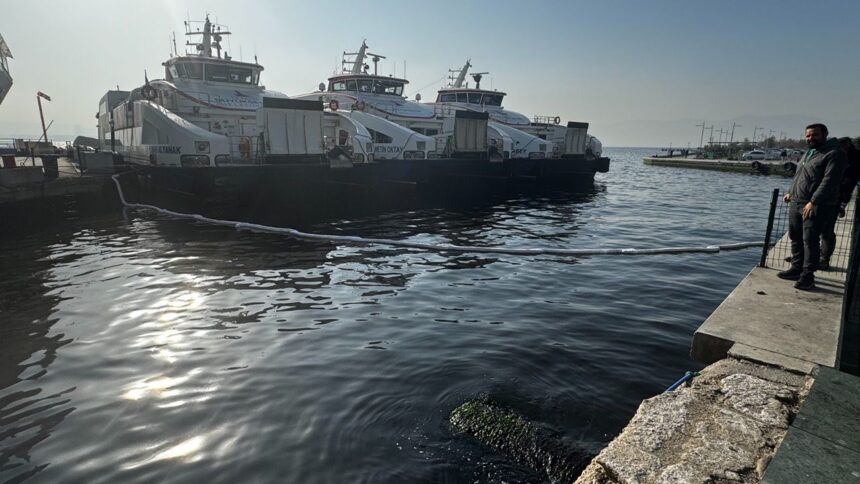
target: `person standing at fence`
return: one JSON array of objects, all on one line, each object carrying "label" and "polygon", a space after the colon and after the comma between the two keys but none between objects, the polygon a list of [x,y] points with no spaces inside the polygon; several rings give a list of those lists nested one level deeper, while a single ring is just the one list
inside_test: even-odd
[{"label": "person standing at fence", "polygon": [[[838,139],[841,149],[846,156],[847,166],[841,181],[839,191],[839,199],[838,218],[845,217],[845,208],[850,200],[855,187],[860,179],[860,151],[854,145],[850,137],[844,137]],[[831,257],[834,252],[836,243],[835,227],[837,219],[837,213],[834,213],[821,236],[821,258],[819,264],[819,270],[829,270]]]},{"label": "person standing at fence", "polygon": [[790,190],[784,195],[784,202],[790,203],[788,214],[792,256],[790,269],[777,273],[779,278],[797,281],[793,287],[802,290],[810,290],[815,288],[814,275],[820,261],[820,236],[826,229],[831,217],[835,217],[839,200],[839,186],[847,163],[845,156],[836,139],[827,139],[828,131],[826,125],[815,123],[806,127],[805,134],[808,149],[799,162]]}]

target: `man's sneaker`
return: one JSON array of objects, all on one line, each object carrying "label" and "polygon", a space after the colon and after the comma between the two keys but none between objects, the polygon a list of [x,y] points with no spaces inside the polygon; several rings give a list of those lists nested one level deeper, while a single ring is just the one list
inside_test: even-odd
[{"label": "man's sneaker", "polygon": [[827,271],[830,269],[830,263],[829,258],[821,258],[818,265],[818,270]]},{"label": "man's sneaker", "polygon": [[809,291],[810,290],[815,289],[814,276],[810,274],[799,278],[799,279],[794,285],[795,288],[799,290]]},{"label": "man's sneaker", "polygon": [[787,280],[799,280],[802,272],[800,269],[790,268],[790,269],[783,271],[777,273],[777,277]]}]

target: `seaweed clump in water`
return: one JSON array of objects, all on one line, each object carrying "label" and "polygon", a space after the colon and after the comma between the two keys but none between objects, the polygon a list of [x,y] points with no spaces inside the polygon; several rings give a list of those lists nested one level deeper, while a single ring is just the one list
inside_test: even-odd
[{"label": "seaweed clump in water", "polygon": [[449,419],[455,429],[471,435],[485,445],[505,454],[520,464],[546,474],[551,481],[558,482],[562,481],[573,482],[590,461],[591,457],[568,447],[560,441],[556,433],[527,420],[510,410],[480,400],[470,400],[453,410]]}]

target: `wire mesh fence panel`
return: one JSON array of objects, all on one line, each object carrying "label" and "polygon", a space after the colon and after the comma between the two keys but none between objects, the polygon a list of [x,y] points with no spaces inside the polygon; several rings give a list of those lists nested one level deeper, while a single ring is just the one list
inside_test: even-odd
[{"label": "wire mesh fence panel", "polygon": [[[829,261],[829,268],[819,268],[818,274],[839,279],[844,278],[848,262],[852,238],[851,228],[856,208],[856,192],[844,210],[844,216],[841,211],[834,226],[835,242],[834,249]],[[791,253],[791,245],[788,235],[788,218],[790,204],[782,202],[781,194],[775,214],[771,239],[776,244],[769,250],[766,262],[766,267],[782,270],[790,267]]]}]

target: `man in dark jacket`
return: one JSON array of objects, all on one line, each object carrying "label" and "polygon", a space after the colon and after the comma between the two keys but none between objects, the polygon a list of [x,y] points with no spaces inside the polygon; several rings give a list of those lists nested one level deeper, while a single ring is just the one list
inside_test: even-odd
[{"label": "man in dark jacket", "polygon": [[[850,200],[855,187],[860,179],[860,151],[854,145],[850,137],[843,137],[838,140],[841,148],[846,157],[847,165],[840,184],[838,217],[845,217],[845,208]],[[819,270],[828,270],[830,266],[830,260],[835,248],[836,241],[835,228],[837,214],[833,214],[833,216],[821,237],[821,259],[819,265]]]},{"label": "man in dark jacket", "polygon": [[790,190],[784,197],[784,201],[789,203],[789,237],[791,241],[792,257],[790,268],[777,274],[781,279],[796,280],[795,288],[803,290],[810,290],[814,288],[814,273],[818,266],[820,258],[820,236],[826,230],[828,222],[835,216],[839,201],[839,187],[847,162],[837,140],[827,139],[828,129],[822,124],[815,123],[806,127],[805,134],[806,141],[809,148],[800,161]]}]

